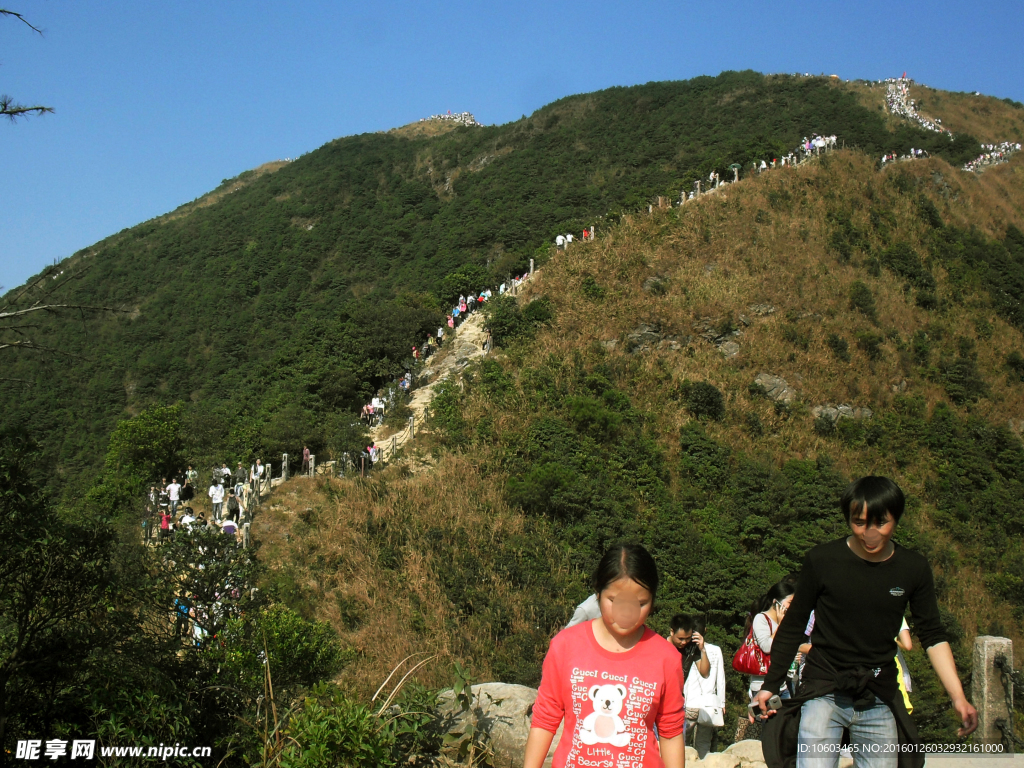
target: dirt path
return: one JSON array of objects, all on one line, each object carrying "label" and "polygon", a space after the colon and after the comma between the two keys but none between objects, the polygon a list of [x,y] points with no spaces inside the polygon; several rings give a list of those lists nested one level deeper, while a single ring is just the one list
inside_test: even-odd
[{"label": "dirt path", "polygon": [[[419,375],[429,383],[414,390],[408,406],[412,410],[417,428],[422,424],[425,412],[432,401],[436,387],[454,375],[458,375],[474,360],[485,355],[483,348],[487,335],[484,325],[484,314],[476,310],[449,338],[440,352],[434,354]],[[370,437],[390,455],[392,448],[399,450],[413,438],[408,427],[395,432],[393,427],[381,425],[370,432]]]}]

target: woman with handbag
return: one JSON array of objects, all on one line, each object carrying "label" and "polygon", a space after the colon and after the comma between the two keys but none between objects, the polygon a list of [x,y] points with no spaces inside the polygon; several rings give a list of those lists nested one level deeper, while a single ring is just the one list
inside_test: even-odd
[{"label": "woman with handbag", "polygon": [[[752,603],[746,622],[744,643],[737,652],[733,661],[733,668],[749,675],[748,695],[752,701],[760,690],[771,663],[770,655],[774,638],[782,619],[792,602],[795,591],[791,581],[785,580],[777,583],[759,600]],[[780,694],[782,698],[788,698],[789,693],[787,689]],[[754,723],[753,714],[748,712],[748,721]],[[787,664],[793,660],[784,660]]]}]

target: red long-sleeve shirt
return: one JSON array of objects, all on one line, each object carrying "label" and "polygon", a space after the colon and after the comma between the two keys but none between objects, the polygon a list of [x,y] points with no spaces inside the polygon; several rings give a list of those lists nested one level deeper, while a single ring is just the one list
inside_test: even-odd
[{"label": "red long-sleeve shirt", "polygon": [[652,727],[657,724],[659,737],[671,738],[682,733],[685,718],[682,670],[678,651],[667,641],[646,628],[639,642],[628,652],[614,653],[603,649],[596,640],[591,622],[585,622],[561,631],[553,638],[544,661],[541,685],[533,708],[532,727],[555,732],[564,717],[564,731],[553,758],[553,768],[664,768]]}]

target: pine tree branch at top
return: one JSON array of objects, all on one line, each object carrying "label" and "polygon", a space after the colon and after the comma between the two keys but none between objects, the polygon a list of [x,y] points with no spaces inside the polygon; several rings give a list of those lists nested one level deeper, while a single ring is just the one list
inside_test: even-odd
[{"label": "pine tree branch at top", "polygon": [[15,103],[12,98],[6,95],[0,95],[0,116],[6,117],[12,122],[16,121],[18,117],[22,117],[33,114],[39,115],[54,112],[54,108],[43,106],[27,106]]},{"label": "pine tree branch at top", "polygon": [[33,25],[25,19],[23,15],[17,12],[12,11],[0,8],[0,15],[13,17],[19,20],[34,31],[41,35],[43,34],[41,30]]},{"label": "pine tree branch at top", "polygon": [[[18,118],[34,114],[39,115],[54,112],[53,108],[39,105],[35,106],[28,106],[16,103],[12,97],[2,93],[0,97],[0,116],[7,117],[12,123]],[[0,8],[0,16],[6,16],[15,18],[23,23],[42,37],[43,31],[26,20],[22,14],[6,9]]]}]

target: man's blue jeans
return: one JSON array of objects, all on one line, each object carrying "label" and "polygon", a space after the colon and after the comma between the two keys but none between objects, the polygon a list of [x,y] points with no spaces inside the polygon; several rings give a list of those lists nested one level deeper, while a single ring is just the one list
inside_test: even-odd
[{"label": "man's blue jeans", "polygon": [[889,707],[876,696],[874,706],[866,709],[854,709],[852,697],[837,693],[806,701],[802,706],[798,745],[797,768],[836,768],[839,760],[839,747],[844,727],[849,729],[855,768],[897,768],[897,731],[895,719]]}]

